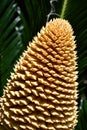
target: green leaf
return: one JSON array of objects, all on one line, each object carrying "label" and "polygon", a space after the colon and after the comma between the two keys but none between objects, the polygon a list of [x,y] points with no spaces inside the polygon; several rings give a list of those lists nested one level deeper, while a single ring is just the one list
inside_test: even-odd
[{"label": "green leaf", "polygon": [[9,75],[12,70],[14,64],[17,59],[17,58],[20,53],[21,47],[22,47],[22,43],[21,32],[20,33],[19,35],[19,32],[15,29],[20,27],[19,25],[20,21],[20,17],[17,12],[17,6],[14,0],[13,1],[9,0],[9,2],[6,0],[5,0],[0,3],[0,9],[2,9],[0,13],[0,47],[1,45],[0,50],[0,95],[2,95],[4,84],[5,86],[6,80],[9,76]]},{"label": "green leaf", "polygon": [[86,99],[82,99],[82,102],[80,107],[78,119],[78,123],[75,129],[76,130],[87,130],[87,100]]}]

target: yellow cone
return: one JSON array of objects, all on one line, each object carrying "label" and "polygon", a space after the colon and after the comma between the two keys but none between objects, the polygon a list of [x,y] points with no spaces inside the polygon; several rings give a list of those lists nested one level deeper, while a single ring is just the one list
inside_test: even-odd
[{"label": "yellow cone", "polygon": [[75,49],[76,47],[73,34],[73,30],[71,26],[68,22],[68,21],[61,19],[54,19],[54,20],[47,23],[45,29],[44,26],[41,30],[29,45],[27,49],[20,58],[14,68],[14,73],[11,73],[11,78],[8,82],[2,98],[1,101],[1,114],[0,112],[1,118],[1,123],[3,127],[7,130],[73,130],[77,122],[77,101],[76,103],[77,95],[77,87],[78,83],[76,82],[77,78],[77,70],[76,72],[77,65],[76,60],[77,58]]}]

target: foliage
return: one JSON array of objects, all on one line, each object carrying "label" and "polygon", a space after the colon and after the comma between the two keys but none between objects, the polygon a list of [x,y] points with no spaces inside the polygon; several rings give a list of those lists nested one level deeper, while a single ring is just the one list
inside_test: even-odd
[{"label": "foliage", "polygon": [[[45,25],[47,19],[47,15],[50,11],[50,1],[48,0],[22,0],[23,1],[17,0],[1,0],[0,3],[0,95],[2,95],[4,86],[6,83],[6,79],[9,78],[10,73],[19,56],[20,56],[23,51],[27,46],[29,41],[31,41],[33,37],[40,29],[43,25]],[[79,122],[77,126],[76,125],[76,130],[87,130],[87,123],[86,125],[87,115],[87,89],[86,84],[87,86],[87,78],[86,74],[87,68],[87,41],[87,7],[86,0],[80,1],[82,0],[58,0],[54,5],[58,16],[66,19],[70,22],[74,30],[76,38],[77,49],[78,53],[77,52],[78,58],[78,72],[79,70],[78,79],[79,85],[78,90],[79,88],[79,94],[78,103],[80,107],[79,109],[79,113],[78,120]],[[82,105],[81,103],[82,99],[83,101]],[[84,99],[83,97],[84,94]]]}]

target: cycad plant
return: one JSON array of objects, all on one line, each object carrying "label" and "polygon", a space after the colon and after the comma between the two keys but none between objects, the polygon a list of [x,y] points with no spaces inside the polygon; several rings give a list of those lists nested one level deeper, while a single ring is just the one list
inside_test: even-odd
[{"label": "cycad plant", "polygon": [[78,123],[75,129],[76,130],[87,130],[87,122],[86,124],[87,118],[87,93],[86,95],[87,90],[86,86],[87,82],[86,78],[87,78],[86,74],[87,60],[87,33],[87,24],[86,26],[87,20],[87,16],[86,18],[87,13],[87,9],[86,0],[81,1],[79,0],[57,0],[59,1],[54,0],[54,5],[52,5],[52,1],[46,0],[25,0],[27,1],[23,0],[22,1],[18,0],[2,0],[4,1],[0,1],[0,93],[1,97],[3,94],[3,90],[6,83],[10,76],[10,72],[14,71],[13,70],[13,67],[21,54],[27,47],[28,46],[28,42],[32,40],[32,38],[36,35],[39,30],[40,32],[41,27],[46,25],[47,20],[47,16],[51,10],[52,14],[52,7],[54,10],[53,6],[55,7],[56,17],[68,20],[72,26],[74,31],[74,35],[76,36],[76,43],[77,49],[76,47],[77,52],[78,60],[77,58],[78,66],[78,80],[79,84],[78,88],[79,92],[78,99]]}]

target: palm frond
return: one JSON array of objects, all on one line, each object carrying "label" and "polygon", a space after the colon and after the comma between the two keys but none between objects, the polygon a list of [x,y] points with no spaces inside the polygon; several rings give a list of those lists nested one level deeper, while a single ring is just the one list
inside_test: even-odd
[{"label": "palm frond", "polygon": [[81,99],[81,105],[79,109],[79,113],[78,122],[79,122],[76,127],[75,130],[86,130],[87,128],[87,99]]},{"label": "palm frond", "polygon": [[19,54],[22,46],[21,41],[21,33],[19,29],[20,17],[18,16],[17,9],[17,5],[16,5],[14,0],[13,1],[9,0],[9,3],[8,0],[3,0],[5,1],[1,1],[0,6],[1,11],[0,14],[0,47],[1,45],[0,50],[0,78],[0,95],[2,95],[3,87],[6,82],[6,80],[9,76],[9,74],[13,67],[13,65]]},{"label": "palm frond", "polygon": [[[22,39],[24,43],[25,48],[28,44],[28,42],[32,40],[33,36],[35,36],[37,33],[41,28],[41,27],[45,25],[47,17],[48,12],[49,14],[50,9],[50,5],[49,0],[38,0],[40,1],[35,0],[35,1],[28,0],[24,1],[26,0],[19,1],[21,0],[18,0],[16,1],[21,10],[21,14],[20,17],[21,15],[21,20],[24,28],[23,33],[23,37]],[[45,8],[44,6],[45,4]]]}]

